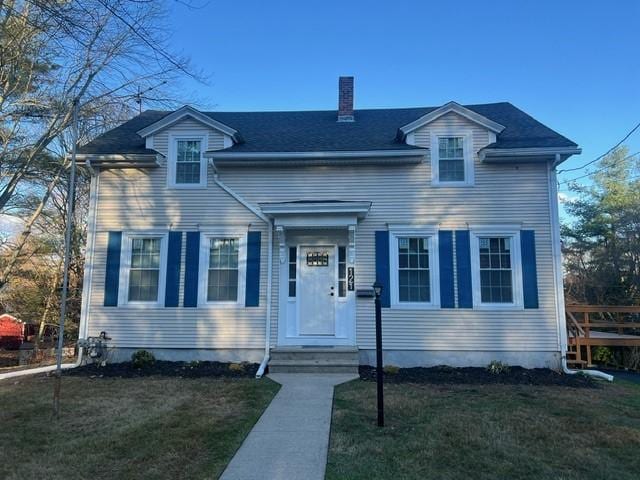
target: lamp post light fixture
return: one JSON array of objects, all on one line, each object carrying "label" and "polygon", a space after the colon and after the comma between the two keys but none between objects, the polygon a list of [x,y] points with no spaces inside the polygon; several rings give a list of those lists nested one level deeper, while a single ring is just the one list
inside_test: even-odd
[{"label": "lamp post light fixture", "polygon": [[384,410],[383,387],[383,369],[382,346],[381,304],[380,298],[383,287],[381,283],[376,280],[373,286],[375,297],[375,320],[376,342],[376,371],[377,393],[377,424],[380,428],[384,426]]}]

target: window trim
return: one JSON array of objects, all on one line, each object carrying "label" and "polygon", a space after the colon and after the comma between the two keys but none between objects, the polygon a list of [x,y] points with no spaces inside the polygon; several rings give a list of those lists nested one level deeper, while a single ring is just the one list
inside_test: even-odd
[{"label": "window trim", "polygon": [[[169,135],[168,150],[167,173],[167,187],[177,189],[194,189],[206,188],[207,184],[207,159],[203,156],[208,147],[208,134],[195,134],[191,135],[185,134],[172,134]],[[179,183],[176,182],[177,167],[177,141],[201,141],[200,160],[200,182],[191,184]]]},{"label": "window trim", "polygon": [[[164,231],[135,231],[133,232],[123,232],[123,237],[120,262],[119,283],[118,306],[122,306],[140,308],[163,308],[165,303],[168,243],[168,232]],[[157,301],[129,301],[129,287],[132,249],[133,239],[138,238],[157,238],[158,236],[161,240],[160,251],[160,259],[158,289]]]},{"label": "window trim", "polygon": [[[246,279],[247,245],[247,232],[234,230],[226,231],[211,231],[201,232],[200,240],[198,300],[198,307],[205,308],[237,308],[244,307],[245,303]],[[236,301],[209,301],[207,298],[210,243],[211,238],[239,238],[238,253],[238,280],[237,297]]]},{"label": "window trim", "polygon": [[[437,186],[444,186],[461,187],[474,185],[474,163],[473,140],[473,131],[469,129],[464,130],[444,131],[433,131],[431,134],[431,147],[430,151],[431,163],[432,185]],[[465,177],[463,181],[441,181],[439,177],[439,138],[449,138],[452,137],[463,137],[464,169]]]},{"label": "window trim", "polygon": [[[474,309],[497,310],[524,310],[524,304],[522,286],[522,264],[520,240],[520,228],[509,228],[502,226],[483,226],[470,229],[471,257],[472,283],[473,305]],[[490,236],[511,237],[511,253],[513,302],[509,303],[484,303],[481,299],[480,267],[479,250],[479,238],[483,236]]]},{"label": "window trim", "polygon": [[[389,243],[390,289],[391,308],[400,309],[420,310],[425,309],[436,309],[440,308],[440,286],[439,257],[438,232],[437,228],[426,228],[401,228],[390,230],[389,233],[390,239]],[[416,237],[429,237],[428,243],[430,266],[430,302],[399,302],[399,295],[398,264],[398,238],[407,236]]]}]

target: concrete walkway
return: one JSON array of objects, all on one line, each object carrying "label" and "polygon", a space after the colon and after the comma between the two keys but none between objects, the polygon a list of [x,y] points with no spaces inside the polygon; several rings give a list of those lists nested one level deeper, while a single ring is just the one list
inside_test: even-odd
[{"label": "concrete walkway", "polygon": [[268,376],[283,386],[251,431],[221,476],[221,480],[295,480],[299,479],[312,480],[323,480],[325,473],[332,411],[333,389],[335,385],[357,378],[357,375],[335,374],[289,374],[281,373]]}]

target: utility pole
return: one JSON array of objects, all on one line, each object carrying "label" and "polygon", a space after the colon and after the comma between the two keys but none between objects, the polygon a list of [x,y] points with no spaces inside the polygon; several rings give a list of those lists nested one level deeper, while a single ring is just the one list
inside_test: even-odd
[{"label": "utility pole", "polygon": [[76,151],[78,139],[78,111],[79,103],[77,98],[73,103],[72,124],[72,143],[71,160],[67,204],[64,257],[63,276],[63,282],[61,296],[60,316],[56,365],[54,384],[53,406],[54,414],[58,419],[60,412],[60,396],[62,369],[62,356],[64,344],[64,332],[68,286],[69,268],[71,249],[71,240],[75,190],[76,162]]}]

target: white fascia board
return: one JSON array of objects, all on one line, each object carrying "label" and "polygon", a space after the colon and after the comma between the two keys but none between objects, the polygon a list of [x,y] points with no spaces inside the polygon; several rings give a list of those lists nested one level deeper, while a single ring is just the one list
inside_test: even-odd
[{"label": "white fascia board", "polygon": [[535,147],[533,148],[519,148],[505,149],[487,148],[480,150],[479,155],[481,161],[487,161],[490,159],[497,162],[502,161],[508,161],[509,158],[518,157],[534,157],[539,156],[543,157],[560,155],[564,157],[565,161],[569,156],[579,154],[582,152],[581,148],[575,147]]},{"label": "white fascia board", "polygon": [[137,134],[144,138],[170,126],[186,117],[191,117],[197,121],[221,132],[231,137],[235,142],[239,142],[239,136],[236,130],[222,123],[215,120],[187,104],[179,109],[167,115],[160,120],[138,131]]},{"label": "white fascia board", "polygon": [[493,132],[498,133],[502,132],[506,127],[457,103],[452,101],[408,124],[399,128],[404,139],[408,134],[448,113],[452,112],[464,117],[471,121],[484,127]]}]

